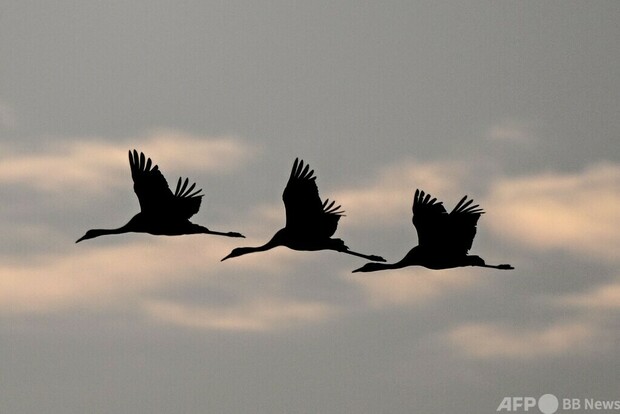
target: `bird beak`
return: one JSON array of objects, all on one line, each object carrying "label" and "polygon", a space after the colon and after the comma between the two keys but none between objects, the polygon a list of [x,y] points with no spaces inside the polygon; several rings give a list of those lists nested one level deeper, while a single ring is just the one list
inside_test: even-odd
[{"label": "bird beak", "polygon": [[222,261],[220,262],[222,262],[230,258],[231,256],[231,254],[228,255],[220,260]]},{"label": "bird beak", "polygon": [[75,241],[77,242],[74,243],[78,243],[86,238],[85,237],[85,236],[82,237]]}]

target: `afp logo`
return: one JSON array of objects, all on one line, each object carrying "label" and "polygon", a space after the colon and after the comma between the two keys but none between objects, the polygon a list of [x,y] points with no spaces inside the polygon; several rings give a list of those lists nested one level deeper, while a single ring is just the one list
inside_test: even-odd
[{"label": "afp logo", "polygon": [[540,412],[544,414],[555,414],[559,406],[559,401],[557,397],[552,394],[543,394],[538,400],[533,397],[504,397],[496,410],[498,412],[519,412],[521,411],[528,412],[536,406]]}]

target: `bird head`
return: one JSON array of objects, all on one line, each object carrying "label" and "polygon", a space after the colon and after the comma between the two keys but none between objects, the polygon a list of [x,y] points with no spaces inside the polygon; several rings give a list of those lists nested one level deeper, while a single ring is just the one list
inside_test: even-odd
[{"label": "bird head", "polygon": [[92,230],[88,230],[85,234],[85,235],[78,239],[75,243],[77,243],[81,241],[91,239],[102,235],[103,234],[100,230],[94,229]]},{"label": "bird head", "polygon": [[361,272],[372,272],[386,269],[386,265],[382,263],[374,262],[370,262],[368,263],[367,263],[361,267],[352,271],[352,273]]},{"label": "bird head", "polygon": [[232,250],[227,256],[220,260],[223,261],[232,258],[244,255],[248,253],[250,253],[254,251],[254,249],[245,247],[240,247]]}]

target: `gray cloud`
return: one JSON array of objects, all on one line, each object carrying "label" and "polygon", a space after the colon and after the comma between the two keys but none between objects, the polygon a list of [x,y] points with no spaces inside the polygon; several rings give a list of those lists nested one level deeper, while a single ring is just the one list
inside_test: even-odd
[{"label": "gray cloud", "polygon": [[[110,412],[409,413],[494,412],[504,396],[553,394],[611,399],[617,394],[618,298],[617,224],[618,164],[620,34],[618,2],[447,2],[209,2],[134,1],[130,2],[4,2],[0,19],[0,135],[0,286],[1,350],[0,401],[10,414]],[[263,243],[285,222],[281,196],[293,158],[302,157],[316,169],[321,196],[340,201],[347,212],[336,233],[354,249],[397,260],[418,241],[411,220],[411,197],[421,187],[451,206],[467,193],[485,209],[471,253],[515,264],[514,272],[467,268],[435,273],[418,267],[368,276],[349,273],[364,261],[332,252],[295,252],[283,248],[222,263],[219,259],[241,242],[208,237],[157,238],[145,235],[126,235],[73,244],[86,228],[122,224],[139,206],[131,188],[126,151],[135,147],[151,156],[172,183],[180,174],[195,180],[207,193],[195,222],[245,233],[248,246]]]},{"label": "gray cloud", "polygon": [[[237,169],[256,153],[252,146],[237,138],[231,137],[201,137],[173,130],[157,130],[145,136],[128,139],[123,142],[110,142],[103,138],[93,139],[64,139],[54,144],[52,148],[43,148],[34,153],[12,152],[5,153],[0,160],[0,182],[7,184],[15,184],[50,193],[71,192],[78,194],[94,194],[109,191],[110,187],[122,185],[129,185],[127,151],[132,148],[144,152],[164,171],[183,170],[189,172],[225,173]],[[176,177],[169,176],[171,187]]]}]

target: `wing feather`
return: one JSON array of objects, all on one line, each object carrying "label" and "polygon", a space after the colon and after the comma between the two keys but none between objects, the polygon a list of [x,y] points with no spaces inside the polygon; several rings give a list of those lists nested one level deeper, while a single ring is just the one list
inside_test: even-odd
[{"label": "wing feather", "polygon": [[477,229],[477,221],[484,212],[478,205],[472,205],[473,199],[467,200],[467,196],[464,196],[455,207],[450,214],[450,233],[452,236],[451,247],[455,253],[466,254],[471,249]]},{"label": "wing feather", "polygon": [[[203,195],[204,194],[198,194],[203,190],[199,189],[192,193],[197,183],[192,183],[188,189],[189,179],[187,178],[183,181],[181,176],[178,181],[173,200],[174,209],[180,217],[188,219],[199,211]],[[182,180],[183,182],[181,187]]]},{"label": "wing feather", "polygon": [[344,212],[340,210],[341,206],[335,206],[334,200],[329,204],[329,200],[321,201],[313,170],[301,160],[296,158],[294,162],[288,182],[283,193],[283,199],[286,211],[286,227],[295,231],[302,232],[310,237],[330,237],[336,232],[338,221]]},{"label": "wing feather", "polygon": [[138,198],[142,213],[152,213],[160,209],[162,205],[167,204],[172,196],[172,194],[165,178],[159,170],[157,165],[153,166],[150,157],[147,162],[144,154],[134,150],[129,152],[129,160],[132,177],[134,184],[134,190]]},{"label": "wing feather", "polygon": [[441,245],[447,222],[448,214],[444,207],[442,202],[438,202],[436,198],[431,198],[430,194],[427,194],[423,191],[416,189],[413,202],[412,210],[413,214],[412,221],[418,234],[418,244],[423,247],[434,248]]},{"label": "wing feather", "polygon": [[460,200],[452,211],[448,214],[441,202],[420,190],[416,190],[413,205],[413,223],[418,233],[419,245],[448,254],[467,254],[472,245],[476,232],[477,221],[484,212],[477,204],[473,205],[473,200],[465,196]]},{"label": "wing feather", "polygon": [[139,153],[135,150],[129,152],[129,160],[131,172],[134,183],[134,190],[138,198],[142,212],[151,215],[159,215],[181,219],[188,219],[199,210],[202,197],[200,190],[190,193],[196,186],[194,182],[188,190],[188,178],[183,182],[181,177],[177,182],[175,193],[171,191],[167,182],[157,165],[154,165],[151,159],[146,157],[143,152]]}]

